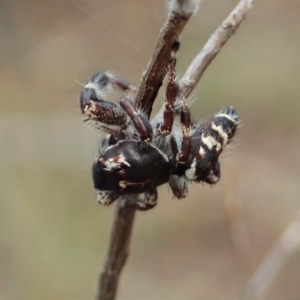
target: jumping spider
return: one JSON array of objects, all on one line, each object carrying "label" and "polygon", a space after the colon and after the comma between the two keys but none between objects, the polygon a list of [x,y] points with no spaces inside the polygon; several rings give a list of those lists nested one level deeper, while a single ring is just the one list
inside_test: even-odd
[{"label": "jumping spider", "polygon": [[[144,113],[134,105],[133,99],[138,89],[109,72],[100,72],[94,75],[85,86],[80,96],[80,105],[82,113],[88,118],[84,121],[91,121],[95,127],[109,134],[102,141],[99,153],[96,158],[92,168],[92,175],[98,202],[105,205],[109,205],[121,195],[128,194],[135,196],[134,205],[141,210],[146,210],[155,206],[157,202],[157,187],[168,182],[175,197],[179,199],[187,196],[189,182],[205,182],[209,184],[216,184],[220,178],[220,167],[218,159],[225,146],[230,142],[234,135],[238,124],[238,116],[233,107],[226,108],[208,120],[203,123],[192,122],[187,103],[176,80],[176,60],[177,48],[171,51],[168,74],[168,79],[164,105],[151,122]],[[118,104],[107,101],[107,97],[113,89],[118,89],[126,95],[120,99]],[[176,117],[180,120],[179,124],[174,122]]]}]

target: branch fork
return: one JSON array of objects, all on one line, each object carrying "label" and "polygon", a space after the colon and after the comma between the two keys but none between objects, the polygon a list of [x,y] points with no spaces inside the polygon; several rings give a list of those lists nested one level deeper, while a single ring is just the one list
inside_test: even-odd
[{"label": "branch fork", "polygon": [[[160,31],[157,43],[152,57],[142,78],[135,100],[135,105],[141,108],[150,117],[152,107],[167,70],[171,50],[174,43],[178,39],[180,34],[191,17],[196,11],[200,2],[199,0],[171,0],[169,3],[169,12],[167,20]],[[129,248],[134,221],[135,214],[135,210],[130,204],[135,200],[125,195],[118,199],[108,252],[105,265],[99,279],[96,300],[114,300],[116,296],[120,275],[129,254]],[[179,81],[182,90],[185,97],[189,96],[199,81],[205,70],[219,52],[228,39],[233,35],[244,18],[247,12],[253,6],[253,0],[240,0],[238,4],[224,21],[211,36],[202,49],[192,62],[185,73]]]}]

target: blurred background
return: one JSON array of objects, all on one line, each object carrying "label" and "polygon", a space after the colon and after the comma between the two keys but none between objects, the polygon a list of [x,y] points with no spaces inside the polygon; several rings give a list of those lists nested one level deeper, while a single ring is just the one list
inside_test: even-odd
[{"label": "blurred background", "polygon": [[[100,70],[111,69],[131,83],[137,85],[151,55],[161,26],[166,18],[166,1],[74,0],[28,1],[0,0],[0,188],[0,300],[30,300],[34,299],[79,300],[94,298],[97,280],[105,258],[114,214],[114,206],[102,207],[95,202],[90,170],[102,133],[83,124],[77,98],[87,77]],[[191,186],[189,197],[176,202],[165,185],[159,189],[159,204],[154,210],[137,213],[130,256],[121,278],[118,299],[197,299],[213,300],[240,299],[245,292],[247,284],[269,251],[292,221],[300,205],[300,162],[299,158],[300,144],[300,38],[300,2],[296,0],[257,0],[238,30],[209,67],[194,93],[193,116],[196,120],[206,119],[227,105],[233,105],[241,116],[242,124],[233,146],[221,156],[222,179],[214,188],[198,184]],[[231,0],[203,0],[201,8],[188,25],[181,36],[181,48],[178,60],[178,69],[181,75],[212,33],[238,2]],[[264,299],[300,299],[300,252],[297,248],[289,257],[268,288]],[[157,111],[163,101],[162,94],[154,106]]]}]

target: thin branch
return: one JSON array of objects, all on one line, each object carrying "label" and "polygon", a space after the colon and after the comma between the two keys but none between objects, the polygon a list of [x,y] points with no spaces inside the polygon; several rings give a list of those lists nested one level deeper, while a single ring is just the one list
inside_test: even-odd
[{"label": "thin branch", "polygon": [[263,299],[268,288],[277,275],[293,252],[299,247],[300,243],[300,209],[299,209],[294,219],[285,231],[277,242],[269,252],[254,274],[250,281],[249,281],[244,299],[247,300],[261,300]]},{"label": "thin branch", "polygon": [[169,60],[170,52],[174,42],[178,39],[180,34],[192,15],[197,9],[199,1],[185,0],[174,0],[169,3],[170,12],[167,20],[163,26],[160,32],[155,50],[149,63],[147,69],[143,75],[141,83],[135,100],[136,106],[141,107],[146,114],[150,116],[152,109],[152,107],[167,71]]},{"label": "thin branch", "polygon": [[[150,116],[152,110],[152,106],[165,76],[169,62],[170,52],[174,43],[178,38],[184,27],[198,7],[200,0],[169,0],[169,13],[167,21],[163,26],[160,32],[155,50],[146,70],[143,75],[141,83],[135,99],[136,106],[142,108],[145,113]],[[95,300],[114,300],[117,292],[119,278],[123,267],[128,256],[129,250],[130,240],[134,222],[135,210],[132,206],[135,198],[131,196],[123,196],[118,202],[109,248],[104,270],[99,279],[98,292]],[[252,1],[241,0],[239,4],[226,20],[220,28],[220,33],[213,35],[203,50],[207,55],[202,54],[202,62],[199,68],[199,60],[195,59],[180,82],[188,95],[191,92],[205,69],[215,56],[221,47],[232,34],[244,17],[247,9],[249,8]],[[196,75],[195,69],[201,69],[200,75]]]},{"label": "thin branch", "polygon": [[252,7],[254,0],[241,0],[238,4],[234,9],[218,28],[211,36],[203,48],[200,52],[194,59],[187,70],[185,74],[181,78],[179,83],[184,96],[188,97],[195,87],[203,74],[205,70],[219,52],[223,46],[233,34],[234,34],[238,27],[245,17],[248,10]]},{"label": "thin branch", "polygon": [[[185,25],[188,21],[193,13],[197,10],[197,5],[200,1],[190,0],[173,0],[169,2],[169,15],[167,20],[161,30],[154,53],[143,76],[135,101],[136,105],[140,107],[150,116],[153,104],[165,75],[169,61],[170,53],[173,43],[177,40]],[[117,293],[118,283],[120,275],[129,253],[130,240],[134,222],[135,210],[132,206],[134,202],[134,196],[130,195],[118,199],[118,203],[112,231],[111,238],[106,261],[104,269],[100,276],[97,291],[96,300],[114,300]]]},{"label": "thin branch", "polygon": [[121,203],[124,201],[117,201],[116,213],[114,222],[111,234],[111,238],[106,261],[104,269],[100,276],[98,285],[98,289],[96,299],[102,300],[106,300],[115,299],[116,294],[120,275],[129,253],[129,247],[135,213],[136,210],[132,207],[125,206]]}]

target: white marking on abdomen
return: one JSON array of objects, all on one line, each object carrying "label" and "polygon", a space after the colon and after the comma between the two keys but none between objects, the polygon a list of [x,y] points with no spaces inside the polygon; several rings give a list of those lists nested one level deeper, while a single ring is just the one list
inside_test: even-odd
[{"label": "white marking on abdomen", "polygon": [[222,126],[219,125],[215,125],[213,122],[212,124],[212,129],[218,132],[218,133],[223,139],[223,147],[225,147],[227,145],[228,141],[228,137],[227,133],[223,130]]},{"label": "white marking on abdomen", "polygon": [[219,151],[222,147],[221,143],[218,142],[214,137],[209,135],[210,136],[205,137],[203,133],[201,137],[203,143],[209,148],[207,149],[211,149],[215,146],[216,146],[216,150]]},{"label": "white marking on abdomen", "polygon": [[223,117],[229,120],[235,124],[237,124],[237,121],[232,118],[229,114],[221,113],[219,114],[217,114],[216,117]]}]

